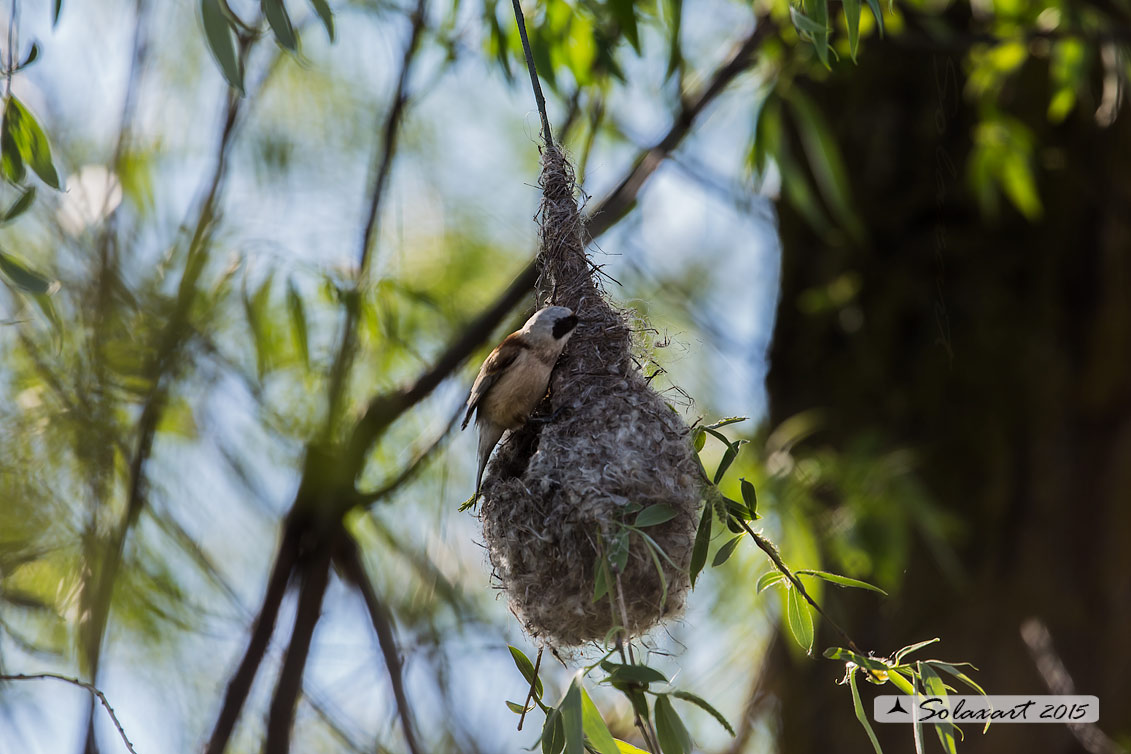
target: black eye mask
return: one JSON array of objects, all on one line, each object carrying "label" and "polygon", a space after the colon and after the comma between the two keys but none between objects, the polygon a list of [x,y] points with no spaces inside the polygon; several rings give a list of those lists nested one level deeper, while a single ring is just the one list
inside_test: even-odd
[{"label": "black eye mask", "polygon": [[568,333],[574,329],[578,322],[578,318],[574,315],[569,315],[558,320],[553,327],[552,334],[555,339],[559,339],[563,337]]}]

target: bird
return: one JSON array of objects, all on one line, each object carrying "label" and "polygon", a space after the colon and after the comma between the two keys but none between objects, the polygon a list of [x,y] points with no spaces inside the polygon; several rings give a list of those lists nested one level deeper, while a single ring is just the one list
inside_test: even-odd
[{"label": "bird", "polygon": [[546,306],[532,315],[519,330],[507,336],[490,354],[481,366],[467,401],[467,412],[460,428],[465,430],[474,412],[478,431],[478,468],[474,494],[460,509],[465,509],[473,505],[478,498],[483,474],[490,454],[507,430],[517,430],[526,423],[531,413],[546,394],[552,369],[578,324],[578,319],[570,308],[562,306]]}]

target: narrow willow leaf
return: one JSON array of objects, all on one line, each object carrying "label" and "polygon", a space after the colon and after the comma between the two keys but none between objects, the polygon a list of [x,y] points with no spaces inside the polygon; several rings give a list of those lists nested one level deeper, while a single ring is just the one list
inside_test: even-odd
[{"label": "narrow willow leaf", "polygon": [[18,64],[17,68],[21,70],[31,65],[38,59],[39,53],[39,48],[38,43],[34,42],[33,43],[26,58],[22,62]]},{"label": "narrow willow leaf", "polygon": [[726,472],[734,461],[742,444],[745,444],[745,441],[740,440],[729,445],[722,458],[717,468],[712,482],[717,485],[722,479]]},{"label": "narrow willow leaf", "polygon": [[713,716],[719,723],[732,737],[737,735],[735,730],[721,713],[705,700],[698,696],[689,692],[680,690],[671,692],[672,696],[692,703],[698,706]]},{"label": "narrow willow leaf", "polygon": [[594,589],[591,601],[595,603],[609,591],[608,565],[605,559],[602,555],[598,554],[594,564]]},{"label": "narrow willow leaf", "polygon": [[5,111],[6,130],[10,130],[13,139],[23,161],[32,168],[39,178],[53,188],[60,189],[60,181],[52,159],[49,143],[44,132],[30,111],[15,97],[10,96]]},{"label": "narrow willow leaf", "polygon": [[297,41],[293,27],[282,0],[261,0],[261,7],[278,43],[286,49],[293,52],[297,50]]},{"label": "narrow willow leaf", "polygon": [[41,295],[46,294],[50,287],[51,281],[42,275],[32,270],[10,255],[0,251],[0,272],[14,285],[18,288],[33,295]]},{"label": "narrow willow leaf", "polygon": [[867,0],[868,5],[876,21],[881,37],[884,35],[884,27],[883,14],[878,0]]},{"label": "narrow willow leaf", "polygon": [[[952,707],[949,702],[946,685],[930,666],[923,662],[917,662],[916,666],[923,685],[925,695],[941,697],[947,711]],[[935,724],[935,729],[943,749],[948,754],[957,754],[956,743],[954,732],[957,728],[950,724]]]},{"label": "narrow willow leaf", "polygon": [[0,168],[5,178],[14,184],[21,184],[27,175],[17,140],[15,118],[9,102],[4,109],[3,119],[0,125]]},{"label": "narrow willow leaf", "polygon": [[739,534],[719,548],[712,562],[712,567],[718,567],[725,563],[731,556],[744,536],[744,534]]},{"label": "narrow willow leaf", "polygon": [[798,643],[807,653],[812,651],[814,639],[814,628],[808,605],[804,603],[796,587],[791,587],[787,593],[787,620],[791,631]]},{"label": "narrow willow leaf", "polygon": [[709,548],[713,518],[713,509],[709,503],[705,503],[694,542],[689,570],[690,580],[693,588],[695,586],[698,576],[705,564]]},{"label": "narrow willow leaf", "polygon": [[234,33],[217,0],[201,0],[201,12],[206,41],[211,52],[228,84],[243,94],[244,90],[241,69],[236,54]]},{"label": "narrow willow leaf", "polygon": [[310,362],[307,320],[303,301],[292,280],[288,280],[287,291],[287,305],[293,334],[300,357],[305,367],[309,370]]},{"label": "narrow willow leaf", "polygon": [[631,744],[619,739],[615,739],[616,744],[619,754],[648,754],[650,753]]},{"label": "narrow willow leaf", "polygon": [[816,22],[796,7],[790,7],[790,18],[795,27],[798,31],[813,34],[826,34],[828,30],[826,26]]},{"label": "narrow willow leaf", "polygon": [[826,658],[851,662],[862,668],[880,673],[887,673],[891,670],[891,666],[880,660],[864,656],[845,648],[839,647],[831,647],[822,652]]},{"label": "narrow willow leaf", "polygon": [[733,424],[742,422],[747,420],[748,417],[742,416],[734,416],[730,417],[726,417],[704,428],[711,430],[716,429]]},{"label": "narrow willow leaf", "polygon": [[810,575],[840,586],[864,589],[876,592],[887,597],[887,592],[880,588],[863,581],[823,571],[804,569],[795,572],[799,575]]},{"label": "narrow willow leaf", "polygon": [[696,428],[693,433],[693,447],[696,453],[700,453],[705,445],[706,433],[702,428]]},{"label": "narrow willow leaf", "polygon": [[759,594],[766,589],[781,583],[784,577],[779,571],[773,570],[764,574],[759,579],[756,585],[756,594]]},{"label": "narrow willow leaf", "polygon": [[638,527],[644,527],[656,525],[669,521],[677,515],[675,509],[666,504],[658,504],[647,507],[637,515],[634,525]]},{"label": "narrow willow leaf", "polygon": [[628,683],[647,685],[651,683],[667,683],[667,678],[660,672],[646,665],[621,664],[605,662],[600,665],[610,674],[609,679],[613,684]]},{"label": "narrow willow leaf", "polygon": [[616,572],[620,573],[624,571],[626,567],[629,555],[630,547],[630,533],[628,529],[622,529],[616,536],[613,541],[608,557],[610,565],[616,569]]},{"label": "narrow willow leaf", "polygon": [[742,498],[753,520],[760,518],[757,513],[757,496],[755,486],[744,478],[740,480]]},{"label": "narrow willow leaf", "polygon": [[32,204],[34,200],[36,191],[35,187],[32,186],[25,189],[12,205],[0,215],[0,223],[7,223],[12,221],[24,213]]},{"label": "narrow willow leaf", "polygon": [[621,32],[639,55],[641,51],[639,36],[633,0],[609,0],[608,7]]},{"label": "narrow willow leaf", "polygon": [[581,680],[579,673],[573,679],[560,706],[564,729],[565,745],[565,754],[584,754],[584,734],[581,690],[580,686]]},{"label": "narrow willow leaf", "polygon": [[901,673],[897,671],[892,670],[887,673],[887,679],[903,693],[911,696],[915,695],[915,689],[911,682]]},{"label": "narrow willow leaf", "polygon": [[512,701],[507,700],[505,703],[508,708],[513,712],[520,715],[526,712],[533,710],[535,705],[531,705],[528,707],[524,707],[520,704]]},{"label": "narrow willow leaf", "polygon": [[692,749],[692,743],[689,734],[667,695],[658,695],[655,702],[656,732],[663,754],[688,754]]},{"label": "narrow willow leaf", "polygon": [[868,719],[863,706],[856,681],[856,668],[849,671],[848,677],[853,703],[855,713],[858,720],[867,733],[869,739],[872,744],[876,754],[883,754],[882,749]]},{"label": "narrow willow leaf", "polygon": [[330,41],[333,42],[335,37],[334,30],[333,13],[326,0],[310,0],[312,6],[322,22],[328,34]]},{"label": "narrow willow leaf", "polygon": [[52,23],[53,28],[56,24],[57,25],[61,11],[62,0],[54,0],[53,4]]},{"label": "narrow willow leaf", "polygon": [[940,669],[950,674],[980,694],[986,696],[985,690],[954,664],[942,662],[937,660],[928,660],[923,663],[934,668]]},{"label": "narrow willow leaf", "polygon": [[526,655],[520,650],[512,645],[508,645],[513,661],[528,684],[535,684],[536,695],[541,698],[543,691],[543,685],[540,679],[535,680],[534,666]]},{"label": "narrow willow leaf", "polygon": [[543,728],[541,739],[541,746],[542,754],[561,754],[565,746],[565,732],[563,720],[560,709],[555,708],[548,713]]},{"label": "narrow willow leaf", "polygon": [[927,646],[940,641],[940,638],[936,637],[934,638],[906,646],[896,652],[892,660],[898,665],[904,657]]},{"label": "narrow willow leaf", "polygon": [[582,687],[581,692],[582,714],[583,729],[591,747],[601,754],[620,754],[615,740],[597,708],[586,691]]},{"label": "narrow willow leaf", "polygon": [[860,0],[843,0],[843,5],[849,42],[850,52],[853,61],[856,62],[859,40],[859,28],[861,8]]}]

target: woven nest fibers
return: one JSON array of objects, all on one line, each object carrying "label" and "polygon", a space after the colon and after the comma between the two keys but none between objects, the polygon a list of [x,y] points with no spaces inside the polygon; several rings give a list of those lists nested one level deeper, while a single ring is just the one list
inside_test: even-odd
[{"label": "woven nest fibers", "polygon": [[482,491],[480,516],[494,574],[529,635],[553,646],[572,646],[605,639],[618,625],[637,636],[682,610],[689,585],[688,571],[703,489],[686,424],[646,382],[632,357],[631,330],[623,313],[610,306],[596,286],[584,252],[571,171],[560,152],[551,149],[544,158],[542,224],[543,300],[573,308],[581,322],[557,365],[543,410],[555,417],[544,423],[532,422],[505,438],[488,468]]}]

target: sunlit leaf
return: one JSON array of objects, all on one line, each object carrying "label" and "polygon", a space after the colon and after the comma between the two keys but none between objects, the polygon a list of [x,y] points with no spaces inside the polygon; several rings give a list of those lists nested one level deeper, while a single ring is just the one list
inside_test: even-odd
[{"label": "sunlit leaf", "polygon": [[876,592],[887,597],[887,592],[880,588],[863,581],[823,571],[815,570],[803,569],[796,571],[796,574],[813,576],[823,580],[840,586],[864,589]]},{"label": "sunlit leaf", "polygon": [[556,708],[547,713],[541,737],[541,746],[542,754],[561,754],[565,746],[565,730],[562,715],[560,709]]},{"label": "sunlit leaf", "polygon": [[[930,666],[923,662],[917,662],[916,666],[922,679],[925,695],[941,697],[945,708],[949,710],[951,706],[947,698],[948,694],[946,686],[941,679]],[[957,754],[954,726],[949,724],[935,724],[935,729],[943,749],[948,754]]]},{"label": "sunlit leaf", "polygon": [[692,742],[689,734],[667,695],[658,695],[654,705],[657,735],[663,754],[686,754],[692,750]]},{"label": "sunlit leaf", "polygon": [[565,740],[565,754],[584,754],[584,727],[581,691],[581,676],[580,671],[573,679],[559,707],[562,716]]},{"label": "sunlit leaf", "polygon": [[613,737],[597,708],[586,691],[582,687],[581,692],[583,730],[591,747],[601,754],[619,754],[619,750]]},{"label": "sunlit leaf", "polygon": [[648,754],[650,753],[624,741],[619,739],[615,739],[616,744],[619,754]]},{"label": "sunlit leaf", "polygon": [[508,708],[513,712],[521,715],[534,709],[536,705],[531,705],[527,707],[523,707],[523,705],[519,703],[507,700],[505,703]]},{"label": "sunlit leaf", "polygon": [[856,61],[859,41],[859,30],[861,7],[860,0],[843,0],[843,6],[849,43],[850,53],[854,62]]},{"label": "sunlit leaf", "polygon": [[206,41],[211,52],[228,84],[242,93],[244,92],[241,69],[236,54],[234,33],[227,18],[222,11],[218,0],[201,0],[201,12]]},{"label": "sunlit leaf", "polygon": [[877,23],[880,35],[884,36],[884,23],[882,10],[880,7],[878,0],[867,0],[868,5]]},{"label": "sunlit leaf", "polygon": [[865,730],[876,754],[883,754],[882,750],[869,720],[864,709],[859,692],[855,677],[856,673],[856,669],[851,669],[848,674],[848,681],[851,691],[854,710],[857,718],[861,725]]},{"label": "sunlit leaf", "polygon": [[893,659],[896,664],[900,663],[904,657],[925,647],[940,641],[938,637],[926,640],[903,647],[894,654]]},{"label": "sunlit leaf", "polygon": [[60,189],[60,181],[52,159],[49,143],[45,134],[36,119],[16,97],[10,96],[5,107],[4,120],[4,131],[9,133],[22,159],[46,184],[56,189]]},{"label": "sunlit leaf", "polygon": [[800,646],[807,652],[811,652],[814,640],[814,627],[808,604],[806,604],[795,587],[791,587],[787,592],[787,622],[794,637]]},{"label": "sunlit leaf", "polygon": [[759,579],[756,585],[756,593],[760,593],[770,587],[781,583],[784,577],[779,571],[773,570],[762,575]]},{"label": "sunlit leaf", "polygon": [[646,665],[618,664],[604,661],[600,666],[609,673],[609,681],[615,684],[631,683],[647,685],[651,683],[666,683],[667,679],[662,673]]}]

